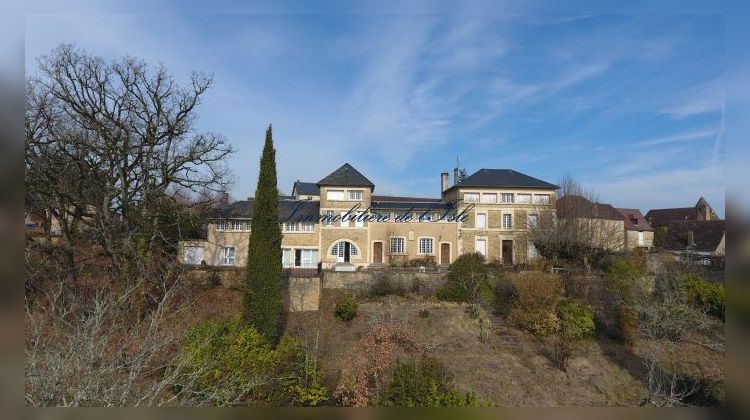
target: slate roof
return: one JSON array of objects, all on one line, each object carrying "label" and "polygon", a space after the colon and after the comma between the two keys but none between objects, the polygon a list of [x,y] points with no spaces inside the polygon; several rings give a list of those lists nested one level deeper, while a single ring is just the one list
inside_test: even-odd
[{"label": "slate roof", "polygon": [[[279,219],[282,221],[288,218],[294,211],[296,203],[302,203],[303,207],[295,214],[295,218],[299,215],[313,216],[318,217],[320,213],[320,203],[317,201],[301,201],[290,198],[280,199],[278,203],[279,215]],[[249,198],[248,200],[244,200],[231,203],[224,207],[216,210],[212,213],[212,217],[217,219],[232,218],[251,218],[252,216],[254,198]]]},{"label": "slate roof", "polygon": [[662,246],[667,250],[680,251],[685,251],[688,245],[688,232],[693,231],[693,239],[695,246],[693,250],[701,252],[715,252],[725,234],[725,220],[709,220],[707,221],[695,221],[673,222],[668,225],[668,229],[662,242]]},{"label": "slate roof", "polygon": [[699,216],[697,208],[693,207],[688,207],[686,208],[679,208],[657,209],[649,210],[645,217],[649,224],[653,227],[661,227],[666,226],[675,221],[694,221],[698,220]]},{"label": "slate roof", "polygon": [[293,184],[292,194],[296,193],[297,194],[306,195],[310,195],[319,196],[320,194],[319,186],[315,183],[309,182],[303,182],[298,180]]},{"label": "slate roof", "polygon": [[556,205],[557,215],[564,218],[569,217],[578,218],[576,217],[584,218],[613,220],[623,220],[622,216],[614,207],[609,204],[601,203],[594,203],[587,199],[581,196],[568,194],[557,200]]},{"label": "slate roof", "polygon": [[497,187],[541,189],[559,189],[558,186],[538,179],[510,169],[481,169],[461,181],[461,182],[450,187],[449,190],[458,187]]},{"label": "slate roof", "polygon": [[632,231],[654,231],[653,227],[648,223],[642,214],[639,209],[617,208],[615,209],[621,214],[625,221],[625,229]]},{"label": "slate roof", "polygon": [[408,197],[397,196],[377,195],[372,195],[371,201],[376,201],[399,202],[439,202],[442,200],[439,198],[430,198]]},{"label": "slate roof", "polygon": [[399,197],[401,200],[376,200],[374,195],[371,203],[371,207],[374,211],[380,209],[387,210],[408,210],[413,208],[414,211],[437,210],[451,210],[455,209],[454,203],[448,202],[443,202],[440,200],[434,200],[426,201],[423,199],[407,200],[409,197]]},{"label": "slate roof", "polygon": [[346,163],[318,182],[316,186],[363,186],[370,187],[371,190],[374,190],[374,184],[352,166],[348,163]]}]

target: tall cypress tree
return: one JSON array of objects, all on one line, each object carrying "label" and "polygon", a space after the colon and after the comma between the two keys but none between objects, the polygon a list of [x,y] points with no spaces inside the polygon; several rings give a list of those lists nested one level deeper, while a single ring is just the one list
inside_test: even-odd
[{"label": "tall cypress tree", "polygon": [[250,324],[272,341],[276,342],[282,306],[282,267],[281,230],[279,224],[277,178],[275,155],[272,137],[272,129],[269,125],[261,158],[259,176],[253,206],[246,272],[246,279],[244,299],[244,321]]}]

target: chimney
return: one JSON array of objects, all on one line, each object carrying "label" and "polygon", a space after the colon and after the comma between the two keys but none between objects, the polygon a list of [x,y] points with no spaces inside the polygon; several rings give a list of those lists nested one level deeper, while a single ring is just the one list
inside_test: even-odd
[{"label": "chimney", "polygon": [[694,234],[693,230],[688,230],[687,235],[688,247],[694,247],[695,244],[694,239]]},{"label": "chimney", "polygon": [[449,172],[442,172],[441,175],[441,193],[445,192],[450,186],[449,176]]}]

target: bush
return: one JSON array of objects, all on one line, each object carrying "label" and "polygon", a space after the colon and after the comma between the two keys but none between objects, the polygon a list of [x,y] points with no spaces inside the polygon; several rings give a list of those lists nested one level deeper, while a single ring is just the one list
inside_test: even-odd
[{"label": "bush", "polygon": [[559,337],[553,342],[550,355],[552,363],[559,369],[563,371],[567,370],[569,360],[573,353],[573,344],[567,337]]},{"label": "bush", "polygon": [[562,283],[557,275],[546,273],[536,273],[532,275],[523,276],[514,282],[514,288],[515,292],[508,318],[512,323],[537,335],[546,336],[558,332],[560,328],[560,320],[557,315],[556,307],[561,295]]},{"label": "bush", "polygon": [[429,317],[429,310],[425,309],[421,309],[420,308],[419,313],[420,318],[425,318]]},{"label": "bush", "polygon": [[492,285],[493,302],[493,306],[496,312],[504,316],[509,314],[512,304],[516,297],[516,291],[513,282],[507,277],[503,275],[499,275],[496,280]]},{"label": "bush", "polygon": [[725,290],[722,284],[708,282],[696,274],[691,274],[686,277],[684,285],[686,296],[690,303],[711,315],[724,320],[725,316]]},{"label": "bush", "polygon": [[334,313],[336,318],[342,321],[346,322],[350,321],[356,317],[357,313],[358,305],[354,299],[351,295],[347,293],[336,303]]},{"label": "bush", "polygon": [[439,360],[431,357],[424,357],[418,362],[412,362],[402,363],[397,361],[390,381],[378,398],[377,404],[381,406],[394,407],[474,407],[478,405],[476,397],[473,393],[462,394],[452,388],[452,378]]},{"label": "bush", "polygon": [[586,308],[570,300],[565,300],[560,303],[557,309],[560,320],[561,328],[561,333],[564,337],[572,339],[579,339],[591,336],[593,334],[595,327],[593,313]]},{"label": "bush", "polygon": [[223,322],[207,321],[199,324],[189,329],[186,342],[173,362],[171,374],[174,378],[174,386],[179,387],[190,399],[189,403],[198,405],[209,404],[221,406],[238,405],[271,406],[302,405],[317,405],[327,400],[327,391],[323,384],[322,370],[307,360],[300,339],[283,336],[276,349],[272,348],[268,340],[252,327],[234,322]]},{"label": "bush", "polygon": [[468,294],[466,289],[462,287],[458,284],[450,281],[436,290],[436,297],[438,300],[456,302],[468,302]]},{"label": "bush", "polygon": [[460,256],[450,265],[448,278],[448,282],[436,292],[436,297],[441,300],[463,302],[478,303],[481,294],[488,289],[488,272],[483,254],[478,253],[468,253]]},{"label": "bush", "polygon": [[418,267],[422,266],[431,269],[436,269],[437,265],[435,256],[426,256],[424,257],[411,259],[405,264],[409,267]]},{"label": "bush", "polygon": [[617,257],[612,260],[605,274],[605,286],[611,297],[616,301],[632,304],[636,298],[636,295],[640,286],[639,281],[643,278],[644,272],[634,260],[622,257]]},{"label": "bush", "polygon": [[635,344],[637,331],[639,322],[638,314],[635,309],[626,305],[619,307],[617,315],[619,339],[628,347],[632,348]]},{"label": "bush", "polygon": [[408,290],[400,283],[394,280],[390,274],[381,272],[376,275],[376,276],[370,290],[370,296],[380,297],[390,295],[405,296]]}]

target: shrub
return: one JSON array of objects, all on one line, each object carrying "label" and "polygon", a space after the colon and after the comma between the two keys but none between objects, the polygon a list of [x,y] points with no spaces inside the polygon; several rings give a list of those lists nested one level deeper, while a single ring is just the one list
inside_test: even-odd
[{"label": "shrub", "polygon": [[476,397],[473,393],[462,394],[452,388],[452,378],[439,360],[431,357],[423,357],[417,362],[402,363],[397,361],[390,381],[377,400],[377,405],[395,407],[473,407],[478,405]]},{"label": "shrub", "polygon": [[618,333],[620,340],[628,347],[632,348],[635,344],[636,337],[639,321],[637,312],[630,306],[624,305],[619,307],[617,315]]},{"label": "shrub", "polygon": [[420,319],[421,318],[425,318],[429,317],[429,310],[425,309],[421,309],[419,312]]},{"label": "shrub", "polygon": [[418,267],[422,266],[429,269],[433,269],[437,267],[436,259],[435,256],[426,256],[424,257],[411,259],[405,264],[409,267]]},{"label": "shrub", "polygon": [[402,296],[406,295],[407,290],[401,283],[394,280],[390,274],[382,272],[376,274],[374,281],[370,289],[370,295],[373,296],[380,297],[390,295],[395,295]]},{"label": "shrub", "polygon": [[640,285],[639,282],[642,278],[644,274],[643,270],[632,259],[621,257],[617,257],[612,260],[605,274],[605,286],[611,297],[616,301],[631,304],[636,298],[636,294]]},{"label": "shrub", "polygon": [[336,318],[342,321],[347,322],[353,320],[357,315],[358,305],[354,299],[351,295],[347,293],[336,303],[335,308],[334,314]]},{"label": "shrub", "polygon": [[510,311],[512,304],[516,297],[516,291],[513,282],[506,276],[500,275],[492,285],[493,302],[493,306],[496,312],[497,312],[506,317]]},{"label": "shrub", "polygon": [[253,327],[232,322],[207,321],[199,324],[189,329],[186,342],[173,362],[172,374],[175,386],[179,386],[193,404],[274,406],[291,405],[317,405],[327,400],[327,391],[323,384],[322,370],[307,360],[300,339],[283,336],[276,349],[272,348],[268,340]]},{"label": "shrub", "polygon": [[561,325],[561,333],[564,337],[572,339],[578,339],[587,337],[593,334],[595,327],[593,313],[586,308],[570,300],[565,300],[559,304],[557,310]]},{"label": "shrub", "polygon": [[725,290],[722,284],[708,282],[696,274],[692,274],[687,276],[684,283],[685,291],[688,301],[695,306],[701,309],[710,315],[714,316],[723,320],[725,317]]},{"label": "shrub", "polygon": [[573,344],[567,337],[559,337],[553,342],[550,354],[551,360],[555,366],[562,371],[567,371],[568,363],[573,353]]},{"label": "shrub", "polygon": [[437,299],[444,300],[462,302],[478,303],[480,296],[484,290],[488,290],[488,272],[483,254],[478,253],[470,253],[459,256],[450,266],[448,278],[448,282],[436,292]]},{"label": "shrub", "polygon": [[537,335],[546,336],[558,332],[560,328],[560,320],[557,315],[556,310],[557,303],[561,296],[562,285],[560,279],[557,275],[546,273],[536,273],[532,275],[523,276],[514,282],[514,288],[515,292],[508,318],[512,323]]}]

